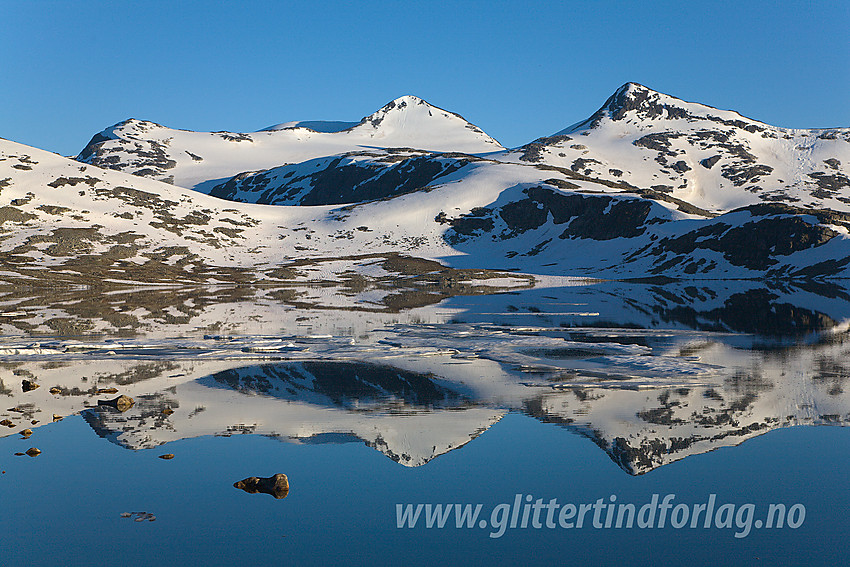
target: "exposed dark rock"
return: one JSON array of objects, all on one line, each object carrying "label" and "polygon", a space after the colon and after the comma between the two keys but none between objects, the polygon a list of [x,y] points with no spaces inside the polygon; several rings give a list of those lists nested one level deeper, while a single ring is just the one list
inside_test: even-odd
[{"label": "exposed dark rock", "polygon": [[32,381],[24,379],[23,381],[22,379],[22,391],[24,392],[28,392],[36,389],[39,388],[39,384],[36,383]]},{"label": "exposed dark rock", "polygon": [[678,173],[684,173],[692,169],[685,161],[681,160],[669,166]]},{"label": "exposed dark rock", "polygon": [[830,193],[835,193],[846,189],[850,189],[850,179],[845,175],[838,173],[832,174],[828,174],[824,172],[815,172],[808,175],[813,178],[820,189]]},{"label": "exposed dark rock", "polygon": [[536,142],[532,142],[522,147],[523,152],[519,157],[519,161],[536,162],[542,161],[544,154],[544,145]]},{"label": "exposed dark rock", "polygon": [[276,499],[283,499],[289,494],[289,484],[287,476],[282,473],[278,473],[268,478],[258,477],[249,477],[235,483],[234,487],[249,493],[262,493],[271,495]]},{"label": "exposed dark rock", "polygon": [[82,183],[88,185],[89,187],[93,187],[101,180],[90,176],[84,177],[60,177],[53,181],[47,184],[49,187],[56,188],[60,188],[66,185],[76,186],[78,184]]},{"label": "exposed dark rock", "polygon": [[123,395],[111,400],[98,400],[98,406],[105,406],[112,407],[123,413],[131,408],[135,403],[134,399],[125,395]]},{"label": "exposed dark rock", "polygon": [[660,132],[648,134],[634,141],[633,145],[657,151],[670,156],[674,157],[678,154],[670,150],[671,145],[670,140],[681,137],[685,134],[670,132]]},{"label": "exposed dark rock", "polygon": [[91,157],[95,155],[102,146],[104,142],[108,141],[112,138],[106,136],[102,133],[96,133],[77,157],[78,160],[83,161],[88,161]]},{"label": "exposed dark rock", "polygon": [[576,158],[570,168],[572,171],[589,175],[592,171],[587,165],[594,163],[601,165],[601,162],[595,159]]},{"label": "exposed dark rock", "polygon": [[774,216],[744,223],[736,228],[721,222],[713,223],[678,237],[661,239],[657,245],[656,252],[669,251],[679,254],[691,254],[697,249],[708,249],[723,253],[725,258],[734,265],[746,267],[753,270],[765,270],[779,262],[773,256],[791,254],[798,251],[822,245],[838,234],[826,226],[809,224],[799,217]]},{"label": "exposed dark rock", "polygon": [[436,154],[422,156],[361,160],[355,160],[348,156],[315,160],[317,168],[305,174],[302,164],[258,172],[242,173],[212,188],[211,195],[230,200],[254,202],[262,204],[315,205],[344,204],[371,201],[409,193],[419,190],[430,183],[469,164],[468,159],[446,158]]},{"label": "exposed dark rock", "polygon": [[708,158],[706,158],[700,161],[700,164],[707,169],[711,169],[722,157],[719,155],[715,155]]},{"label": "exposed dark rock", "polygon": [[722,167],[722,175],[731,181],[736,186],[741,186],[747,183],[758,181],[759,176],[769,175],[774,170],[770,166],[758,164],[754,165],[730,165]]}]

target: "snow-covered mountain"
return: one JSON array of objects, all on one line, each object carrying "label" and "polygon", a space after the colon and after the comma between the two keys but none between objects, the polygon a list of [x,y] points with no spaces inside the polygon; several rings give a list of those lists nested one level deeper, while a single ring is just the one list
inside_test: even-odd
[{"label": "snow-covered mountain", "polygon": [[382,199],[416,191],[434,183],[439,179],[472,162],[472,156],[437,154],[407,149],[392,149],[384,151],[352,152],[337,156],[324,157],[262,171],[242,173],[222,183],[204,185],[203,189],[211,195],[233,201],[282,205],[312,205],[345,204]]},{"label": "snow-covered mountain", "polygon": [[76,158],[82,162],[154,179],[189,188],[211,180],[223,181],[239,173],[301,162],[321,157],[374,148],[407,147],[426,150],[482,153],[503,150],[498,142],[460,116],[436,107],[414,96],[404,96],[392,101],[379,110],[356,123],[335,123],[311,121],[289,122],[252,133],[198,132],[171,129],[149,121],[131,119],[110,127],[95,135]]},{"label": "snow-covered mountain", "polygon": [[[806,208],[823,208],[850,213],[850,128],[811,130],[778,128],[726,111],[672,97],[631,82],[618,89],[591,118],[513,150],[505,150],[484,132],[457,116],[411,96],[401,97],[358,123],[310,121],[289,122],[249,134],[189,132],[169,129],[150,122],[130,120],[98,133],[76,159],[81,161],[245,201],[284,204],[333,204],[382,198],[430,183],[437,168],[434,160],[446,160],[457,156],[429,156],[420,151],[416,161],[398,164],[402,158],[373,151],[380,148],[410,148],[445,153],[486,154],[489,159],[555,167],[626,190],[637,191],[652,198],[678,202],[715,214],[754,204],[779,202]],[[333,185],[334,198],[327,199],[327,185]]]},{"label": "snow-covered mountain", "polygon": [[810,130],[780,128],[749,119],[735,112],[720,110],[701,104],[686,102],[635,83],[628,83],[619,89],[589,118],[561,131],[495,157],[506,160],[557,166],[595,178],[623,182],[638,188],[661,192],[711,212],[723,212],[765,201],[850,212],[850,128]]},{"label": "snow-covered mountain", "polygon": [[[515,270],[539,274],[617,278],[655,276],[691,278],[826,277],[850,274],[850,214],[832,211],[802,209],[779,203],[748,206],[713,218],[680,201],[649,198],[640,191],[544,165],[502,162],[474,156],[405,158],[399,163],[433,167],[436,176],[429,184],[353,205],[273,206],[227,201],[149,179],[91,166],[12,142],[0,141],[0,178],[7,203],[0,211],[6,238],[0,245],[7,277],[69,283],[114,282],[208,283],[286,280],[312,269],[325,281],[334,281],[353,264],[374,262],[375,255],[399,255],[436,260],[453,268]],[[390,173],[396,156],[389,150],[383,166]],[[339,194],[331,191],[321,197],[339,203]]]}]

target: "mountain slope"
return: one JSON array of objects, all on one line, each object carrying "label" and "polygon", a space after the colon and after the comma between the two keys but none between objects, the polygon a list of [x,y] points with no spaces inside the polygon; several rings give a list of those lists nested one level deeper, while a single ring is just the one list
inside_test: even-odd
[{"label": "mountain slope", "polygon": [[[90,166],[4,140],[0,144],[0,190],[10,204],[0,208],[0,252],[7,277],[82,284],[107,281],[197,283],[299,280],[339,281],[344,274],[374,272],[373,263],[402,255],[430,260],[417,268],[405,264],[379,274],[388,277],[399,269],[422,284],[471,291],[490,275],[448,274],[453,269],[519,270],[527,273],[616,278],[659,276],[687,278],[840,277],[850,275],[850,214],[773,204],[753,205],[712,218],[693,213],[682,204],[647,198],[642,191],[607,182],[599,182],[550,166],[505,163],[472,156],[445,159],[458,169],[440,176],[422,188],[408,187],[404,193],[352,205],[274,206],[230,202],[152,180]],[[445,274],[431,282],[426,275],[437,270]],[[431,156],[421,163],[435,163],[444,158]],[[437,259],[451,268],[430,261]]]},{"label": "mountain slope", "polygon": [[170,129],[152,122],[130,119],[96,134],[76,158],[82,162],[154,179],[189,188],[211,180],[225,180],[239,173],[301,162],[316,158],[372,148],[405,147],[428,150],[480,153],[502,150],[498,142],[460,116],[441,109],[413,96],[406,96],[396,99],[354,125],[307,122],[286,123],[253,133],[197,132]]},{"label": "mountain slope", "polygon": [[794,130],[772,126],[746,118],[736,113],[680,100],[634,83],[628,83],[616,91],[596,113],[586,120],[548,137],[541,138],[520,148],[490,157],[511,161],[554,165],[596,178],[621,181],[637,187],[663,192],[701,208],[716,212],[764,202],[781,202],[798,206],[850,211],[850,129]]},{"label": "mountain slope", "polygon": [[416,191],[465,166],[472,162],[472,156],[434,154],[412,150],[390,150],[381,152],[376,150],[369,152],[352,152],[338,156],[331,156],[257,172],[245,172],[217,185],[205,184],[204,191],[211,195],[232,201],[281,205],[322,205],[354,203],[386,198]]}]

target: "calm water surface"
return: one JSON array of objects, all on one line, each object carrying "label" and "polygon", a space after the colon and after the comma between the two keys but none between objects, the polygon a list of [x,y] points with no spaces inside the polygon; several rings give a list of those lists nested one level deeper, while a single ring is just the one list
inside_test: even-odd
[{"label": "calm water surface", "polygon": [[[0,524],[4,530],[0,565],[180,564],[185,565],[469,564],[720,565],[845,565],[850,497],[847,488],[850,406],[846,340],[847,300],[842,289],[640,286],[612,284],[448,300],[403,313],[364,308],[366,301],[341,309],[295,307],[252,297],[193,308],[182,294],[147,311],[163,314],[144,331],[44,336],[8,328],[2,342],[2,418],[11,422],[0,441]],[[415,527],[398,527],[398,505],[482,505],[473,527],[457,527],[452,514],[443,527],[427,527],[424,506]],[[604,527],[607,506],[650,504],[672,494],[664,527]],[[548,528],[544,508],[537,529],[530,513],[522,528],[523,506],[540,503],[603,505],[595,528],[591,509],[581,527],[562,527],[555,512]],[[286,499],[234,489],[239,479],[285,473],[291,485]],[[74,303],[26,297],[13,312],[46,322]],[[676,520],[709,500],[735,509],[708,528]],[[790,519],[797,527],[758,528],[771,503],[806,511]],[[126,411],[102,404],[121,394],[134,399]],[[111,316],[88,310],[93,329]],[[32,446],[42,451],[36,457],[18,455]],[[515,528],[506,520],[519,503]]]}]

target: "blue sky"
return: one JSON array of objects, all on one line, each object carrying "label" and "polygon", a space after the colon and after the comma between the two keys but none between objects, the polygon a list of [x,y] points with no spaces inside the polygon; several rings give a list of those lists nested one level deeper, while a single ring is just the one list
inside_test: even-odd
[{"label": "blue sky", "polygon": [[402,94],[413,94],[467,118],[509,147],[552,133],[593,113],[618,86],[631,80],[681,98],[733,110],[768,123],[792,128],[850,126],[850,2],[590,2],[312,2],[84,1],[0,0],[0,136],[64,154],[76,154],[96,131],[132,116],[183,129],[249,131],[289,120],[357,120]]}]

